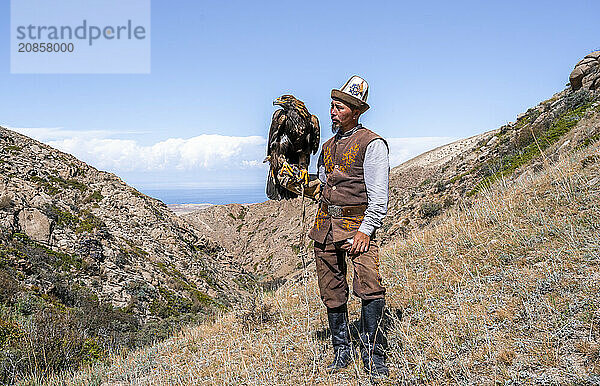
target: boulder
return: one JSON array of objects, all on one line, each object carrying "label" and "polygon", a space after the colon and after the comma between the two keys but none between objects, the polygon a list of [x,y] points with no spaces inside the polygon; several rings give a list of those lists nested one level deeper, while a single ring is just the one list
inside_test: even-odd
[{"label": "boulder", "polygon": [[576,65],[569,78],[572,90],[576,91],[582,88],[593,90],[600,88],[600,51],[594,51],[586,56],[580,61]]},{"label": "boulder", "polygon": [[42,212],[35,208],[26,208],[18,213],[18,221],[19,227],[27,236],[33,240],[44,243],[49,243],[51,231],[51,221]]}]

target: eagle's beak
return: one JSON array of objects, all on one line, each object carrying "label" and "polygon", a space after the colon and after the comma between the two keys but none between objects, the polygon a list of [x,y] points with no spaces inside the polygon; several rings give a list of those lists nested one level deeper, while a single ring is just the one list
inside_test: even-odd
[{"label": "eagle's beak", "polygon": [[281,105],[283,104],[283,100],[282,102],[281,98],[278,98],[274,100],[273,103],[274,107],[276,105]]}]

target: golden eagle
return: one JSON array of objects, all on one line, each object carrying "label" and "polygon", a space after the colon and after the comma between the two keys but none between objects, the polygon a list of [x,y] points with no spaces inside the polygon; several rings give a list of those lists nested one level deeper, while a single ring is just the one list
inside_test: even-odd
[{"label": "golden eagle", "polygon": [[284,187],[278,176],[282,167],[297,166],[299,170],[300,179],[308,185],[308,168],[310,161],[310,155],[316,153],[319,147],[320,137],[320,128],[318,119],[315,115],[311,115],[303,102],[290,95],[284,95],[273,101],[273,105],[277,105],[283,107],[274,112],[270,126],[266,161],[270,161],[270,168],[267,180],[266,194],[269,199],[276,200],[294,198],[298,196]]}]

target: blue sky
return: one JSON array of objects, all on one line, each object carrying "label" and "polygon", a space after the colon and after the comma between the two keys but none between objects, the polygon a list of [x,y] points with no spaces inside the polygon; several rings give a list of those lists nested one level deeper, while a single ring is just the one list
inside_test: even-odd
[{"label": "blue sky", "polygon": [[298,1],[174,1],[152,0],[151,74],[89,75],[10,75],[10,2],[2,1],[0,52],[5,52],[0,63],[0,125],[16,129],[65,150],[102,169],[113,171],[138,188],[156,187],[262,185],[267,171],[261,162],[274,98],[288,92],[305,101],[311,112],[320,118],[323,138],[330,136],[328,112],[330,88],[341,86],[353,73],[363,76],[370,84],[369,102],[372,108],[361,118],[363,123],[393,142],[391,158],[395,164],[439,144],[497,128],[520,113],[564,88],[574,64],[592,50],[600,49],[599,1],[550,2],[546,1],[371,1]]}]

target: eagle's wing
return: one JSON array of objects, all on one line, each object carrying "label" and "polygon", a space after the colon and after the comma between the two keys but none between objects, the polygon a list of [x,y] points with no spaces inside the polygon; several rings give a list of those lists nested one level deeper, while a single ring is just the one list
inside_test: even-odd
[{"label": "eagle's wing", "polygon": [[320,142],[320,127],[318,118],[314,115],[312,115],[310,121],[310,130],[311,128],[310,137],[310,147],[311,153],[315,154],[318,151]]},{"label": "eagle's wing", "polygon": [[271,147],[272,143],[276,141],[283,128],[284,123],[286,119],[286,116],[283,109],[278,109],[273,114],[270,128],[269,133],[267,149],[267,156],[271,155]]}]

